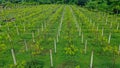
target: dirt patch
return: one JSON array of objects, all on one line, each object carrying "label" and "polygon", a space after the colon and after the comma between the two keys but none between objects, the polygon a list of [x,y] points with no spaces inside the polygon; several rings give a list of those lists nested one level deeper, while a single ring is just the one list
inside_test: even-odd
[{"label": "dirt patch", "polygon": [[9,18],[11,19],[6,19],[2,21],[4,22],[11,22],[15,21],[15,18]]}]

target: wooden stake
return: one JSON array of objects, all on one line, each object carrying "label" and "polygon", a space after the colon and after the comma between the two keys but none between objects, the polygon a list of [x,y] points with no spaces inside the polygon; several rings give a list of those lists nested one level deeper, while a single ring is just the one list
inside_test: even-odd
[{"label": "wooden stake", "polygon": [[119,24],[118,22],[117,29],[118,31],[119,28]]},{"label": "wooden stake", "polygon": [[[62,24],[64,16],[64,11],[62,14],[60,25],[60,30],[58,31],[61,31]],[[65,9],[65,8],[64,7],[64,9]]]},{"label": "wooden stake", "polygon": [[11,49],[12,57],[13,57],[14,65],[17,65],[15,54],[13,49]]},{"label": "wooden stake", "polygon": [[79,32],[79,36],[81,36],[81,28],[80,26]]},{"label": "wooden stake", "polygon": [[91,56],[90,67],[91,68],[93,68],[93,55],[94,57],[93,53],[94,54],[92,50]]},{"label": "wooden stake", "polygon": [[54,44],[55,54],[56,52],[56,40],[54,38]]},{"label": "wooden stake", "polygon": [[102,28],[102,37],[104,34],[104,28]]},{"label": "wooden stake", "polygon": [[52,54],[52,50],[50,48],[50,62],[52,68],[53,66],[53,61]]},{"label": "wooden stake", "polygon": [[85,53],[86,55],[87,47],[87,39],[85,42]]},{"label": "wooden stake", "polygon": [[34,43],[35,42],[34,35],[33,31],[32,33],[32,38]]},{"label": "wooden stake", "polygon": [[25,39],[24,41],[26,53],[28,50],[27,44]]},{"label": "wooden stake", "polygon": [[19,35],[19,31],[17,25],[15,25],[16,29],[17,35]]},{"label": "wooden stake", "polygon": [[84,40],[83,34],[82,32],[82,36],[81,40],[82,38],[82,42],[83,44]]},{"label": "wooden stake", "polygon": [[111,32],[109,35],[108,44],[110,44],[111,36]]}]

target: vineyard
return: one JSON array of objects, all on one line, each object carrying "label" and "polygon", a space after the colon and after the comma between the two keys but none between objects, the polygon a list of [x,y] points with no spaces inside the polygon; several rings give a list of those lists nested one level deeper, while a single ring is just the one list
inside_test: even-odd
[{"label": "vineyard", "polygon": [[103,12],[94,12],[81,7],[79,7],[75,5],[37,5],[35,6],[17,6],[13,8],[7,9],[0,9],[0,68],[120,68],[120,18],[118,15],[114,15]]}]

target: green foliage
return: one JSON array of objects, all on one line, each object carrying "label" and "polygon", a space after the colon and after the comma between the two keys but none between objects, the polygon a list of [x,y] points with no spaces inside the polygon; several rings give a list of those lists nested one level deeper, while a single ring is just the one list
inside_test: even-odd
[{"label": "green foliage", "polygon": [[80,66],[78,65],[74,68],[80,68]]},{"label": "green foliage", "polygon": [[87,8],[91,9],[95,9],[97,4],[95,1],[90,1],[92,2],[88,2],[86,6]]},{"label": "green foliage", "polygon": [[56,4],[54,3],[61,4],[75,4],[83,6],[85,6],[89,9],[95,9],[108,12],[116,13],[120,13],[120,1],[118,0],[9,0],[11,1],[7,0],[0,0],[0,4],[2,4],[3,2],[4,5],[11,6],[10,3],[20,3],[29,5],[44,4]]},{"label": "green foliage", "polygon": [[78,48],[77,48],[73,45],[68,46],[70,47],[65,47],[64,49],[66,54],[71,55],[75,55],[78,50]]},{"label": "green foliage", "polygon": [[99,10],[103,11],[116,13],[120,13],[120,1],[118,0],[92,0],[94,1],[89,1],[86,6],[88,8],[96,9]]},{"label": "green foliage", "polygon": [[43,68],[44,66],[44,62],[42,61],[36,60],[32,60],[30,61],[23,61],[20,63],[16,65],[11,64],[11,65],[8,66],[11,68]]},{"label": "green foliage", "polygon": [[109,45],[105,47],[103,47],[103,50],[104,54],[111,55],[116,54],[114,55],[118,55],[119,54],[118,49],[116,46],[113,47]]},{"label": "green foliage", "polygon": [[5,51],[7,47],[6,46],[5,44],[0,44],[0,52],[1,52]]},{"label": "green foliage", "polygon": [[31,46],[32,50],[32,55],[37,55],[41,54],[41,53],[43,49],[43,47],[41,47],[41,46],[38,41],[36,44]]},{"label": "green foliage", "polygon": [[43,68],[44,66],[44,62],[42,61],[36,60],[32,60],[27,62],[26,61],[25,68]]},{"label": "green foliage", "polygon": [[0,3],[10,2],[13,3],[25,3],[26,1],[26,5],[28,3],[32,3],[36,2],[42,4],[50,4],[54,3],[61,4],[71,4],[84,5],[89,1],[87,0],[13,0],[7,1],[1,0]]},{"label": "green foliage", "polygon": [[25,67],[26,61],[22,61],[22,62],[16,65],[12,64],[9,65],[10,68],[24,68]]}]

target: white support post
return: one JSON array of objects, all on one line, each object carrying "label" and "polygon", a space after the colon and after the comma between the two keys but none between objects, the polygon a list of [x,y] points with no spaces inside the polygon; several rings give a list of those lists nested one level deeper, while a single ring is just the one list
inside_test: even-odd
[{"label": "white support post", "polygon": [[19,35],[19,31],[17,25],[15,25],[16,29],[17,35]]},{"label": "white support post", "polygon": [[102,28],[102,37],[104,34],[104,28]]},{"label": "white support post", "polygon": [[111,32],[109,35],[108,44],[110,44],[111,38]]},{"label": "white support post", "polygon": [[85,42],[85,55],[87,52],[87,39]]},{"label": "white support post", "polygon": [[17,33],[19,36],[19,31],[17,26]]},{"label": "white support post", "polygon": [[28,47],[25,39],[24,42],[26,53],[28,51]]},{"label": "white support post", "polygon": [[83,44],[84,41],[84,37],[82,32],[82,37],[81,40]]},{"label": "white support post", "polygon": [[11,51],[13,59],[14,65],[17,65],[15,54],[13,49],[11,49]]},{"label": "white support post", "polygon": [[93,55],[94,57],[93,53],[94,54],[92,50],[91,56],[90,67],[91,68],[93,68]]},{"label": "white support post", "polygon": [[56,40],[54,38],[54,48],[56,54]]},{"label": "white support post", "polygon": [[117,29],[118,31],[119,28],[119,24],[118,22]]},{"label": "white support post", "polygon": [[32,38],[33,42],[35,42],[34,35],[33,31],[32,33]]},{"label": "white support post", "polygon": [[80,26],[79,32],[79,36],[81,36],[81,28]]},{"label": "white support post", "polygon": [[52,68],[53,66],[53,61],[52,54],[52,50],[50,48],[50,62]]}]

